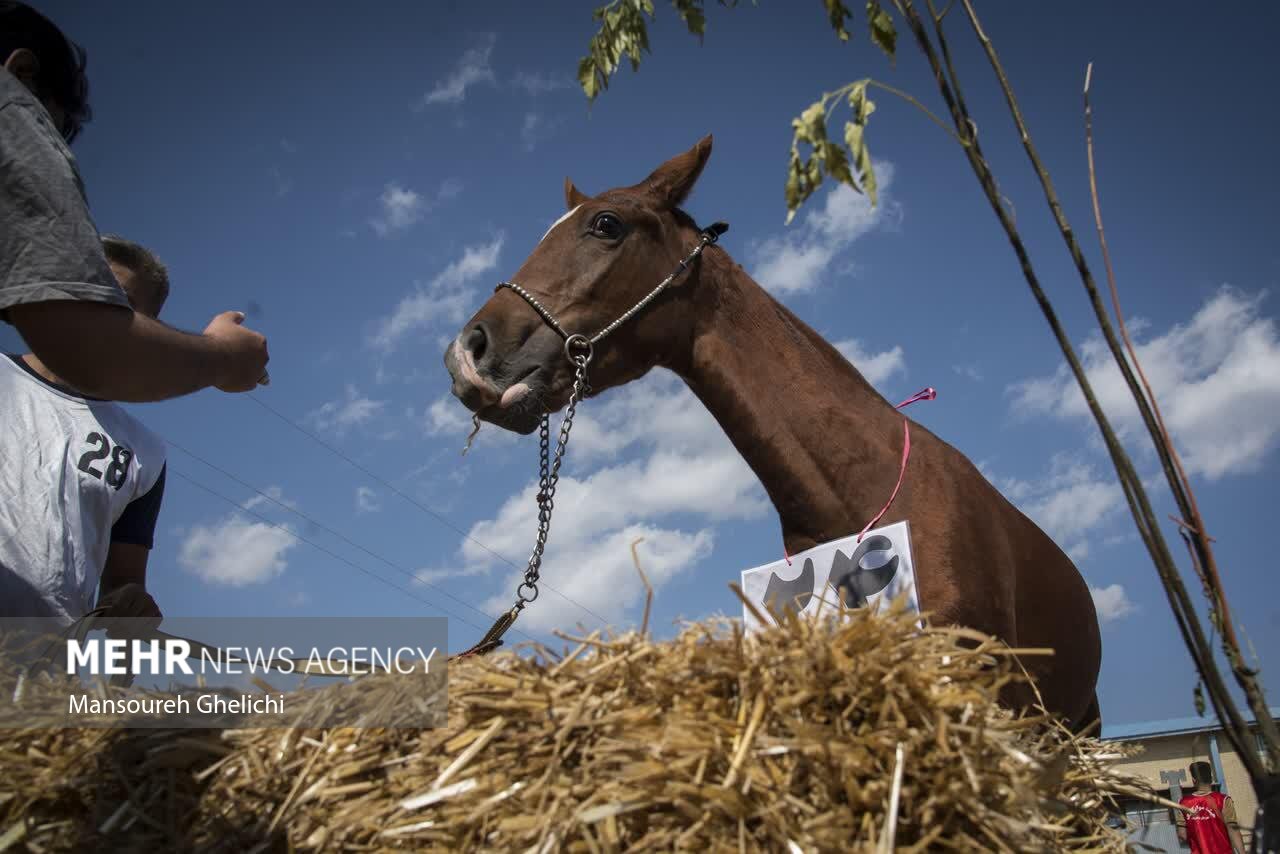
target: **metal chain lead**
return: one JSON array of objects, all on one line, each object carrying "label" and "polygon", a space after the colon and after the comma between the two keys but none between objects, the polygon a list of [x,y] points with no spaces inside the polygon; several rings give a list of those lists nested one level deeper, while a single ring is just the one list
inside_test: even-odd
[{"label": "metal chain lead", "polygon": [[675,270],[629,310],[590,338],[582,334],[568,334],[543,304],[519,284],[501,281],[494,289],[508,288],[524,299],[563,340],[565,356],[576,367],[573,387],[559,431],[554,456],[550,453],[550,413],[542,414],[539,431],[540,455],[538,505],[538,531],[534,547],[512,608],[498,619],[478,644],[455,657],[482,654],[502,644],[501,638],[515,621],[519,613],[538,597],[541,563],[548,538],[559,474],[578,404],[592,392],[586,372],[594,354],[595,345],[648,305],[688,267],[708,245],[714,244],[728,228],[727,223],[717,222],[702,230],[700,242],[679,264]]},{"label": "metal chain lead", "polygon": [[578,404],[590,391],[587,375],[589,356],[581,355],[575,358],[575,378],[573,387],[560,428],[553,463],[550,459],[550,414],[543,414],[540,426],[540,468],[539,491],[536,497],[539,509],[538,516],[538,531],[533,552],[530,556],[523,580],[517,589],[517,600],[513,607],[517,613],[538,597],[541,562],[549,535],[555,495],[561,466]]}]

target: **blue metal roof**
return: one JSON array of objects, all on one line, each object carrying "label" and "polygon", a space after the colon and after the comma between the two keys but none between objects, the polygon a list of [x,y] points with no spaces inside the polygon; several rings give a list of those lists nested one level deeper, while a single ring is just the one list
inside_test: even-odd
[{"label": "blue metal roof", "polygon": [[[1198,716],[1152,721],[1117,724],[1103,724],[1102,739],[1121,739],[1130,740],[1222,729],[1216,715],[1211,714],[1204,716]],[[1269,707],[1273,718],[1280,719],[1280,707]],[[1252,716],[1247,718],[1249,724],[1255,723],[1256,719]]]}]

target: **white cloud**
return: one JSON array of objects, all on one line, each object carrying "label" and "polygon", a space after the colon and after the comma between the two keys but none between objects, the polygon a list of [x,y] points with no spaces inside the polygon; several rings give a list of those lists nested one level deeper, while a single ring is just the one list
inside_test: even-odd
[{"label": "white cloud", "polygon": [[1107,475],[1099,476],[1092,465],[1081,461],[1075,455],[1057,454],[1051,461],[1049,473],[1039,480],[1029,481],[1016,478],[992,479],[985,469],[980,469],[1002,493],[1053,538],[1075,562],[1081,562],[1090,555],[1095,530],[1111,520],[1124,506],[1123,492],[1116,478]]},{"label": "white cloud", "polygon": [[750,254],[752,277],[773,294],[779,296],[810,291],[816,288],[835,258],[859,238],[887,220],[901,216],[900,207],[889,194],[895,172],[891,163],[880,161],[875,166],[879,180],[879,204],[873,209],[866,196],[841,183],[827,192],[820,208],[815,197],[806,206],[807,210],[799,224],[754,246]]},{"label": "white cloud", "polygon": [[1090,592],[1093,598],[1099,621],[1104,624],[1116,621],[1136,612],[1137,608],[1129,599],[1123,586],[1117,583],[1104,587],[1089,586]]},{"label": "white cloud", "polygon": [[572,448],[568,462],[574,466],[615,458],[619,453],[646,442],[684,452],[696,452],[716,447],[724,438],[722,430],[705,408],[678,378],[664,371],[654,371],[642,380],[613,391],[599,399],[594,399],[580,410],[572,434]]},{"label": "white cloud", "polygon": [[396,232],[405,230],[420,221],[425,214],[444,202],[455,198],[461,193],[462,185],[458,179],[450,178],[443,182],[432,199],[424,198],[419,192],[404,187],[394,182],[388,184],[379,199],[379,214],[369,220],[370,225],[378,235],[384,237]]},{"label": "white cloud", "polygon": [[375,490],[366,486],[357,486],[355,494],[356,513],[361,514],[379,512],[382,508],[381,502],[379,497]]},{"label": "white cloud", "polygon": [[505,239],[503,233],[499,233],[488,243],[465,247],[462,257],[452,262],[431,280],[428,285],[403,298],[391,314],[378,322],[377,329],[370,338],[369,343],[384,352],[390,352],[402,338],[412,331],[426,327],[439,320],[460,323],[475,299],[474,293],[465,287],[473,280],[495,268]]},{"label": "white cloud", "polygon": [[457,324],[463,320],[475,297],[470,291],[459,290],[443,294],[434,293],[429,289],[418,288],[415,292],[403,298],[390,315],[379,322],[377,331],[372,335],[370,343],[384,352],[390,352],[409,332],[429,326],[439,320]]},{"label": "white cloud", "polygon": [[296,502],[283,497],[283,490],[277,486],[271,486],[249,499],[241,505],[246,510],[251,510],[257,507],[270,504],[281,505],[293,509],[297,508]]},{"label": "white cloud", "polygon": [[[451,442],[456,441],[459,451],[465,446],[467,438],[474,428],[470,412],[451,394],[444,394],[428,405],[422,416],[422,424],[427,435],[445,437]],[[516,434],[482,422],[482,428],[475,438],[472,449],[482,445],[515,443],[520,437]]]},{"label": "white cloud", "polygon": [[983,380],[984,376],[979,366],[975,364],[958,364],[952,366],[955,373],[972,381],[979,382]]},{"label": "white cloud", "polygon": [[421,194],[393,183],[388,184],[380,198],[380,215],[369,222],[379,235],[385,235],[392,232],[405,229],[417,222],[421,217],[424,204]]},{"label": "white cloud", "polygon": [[832,343],[870,384],[879,387],[894,374],[905,373],[906,369],[903,348],[898,345],[889,350],[878,353],[869,353],[860,342],[853,338]]},{"label": "white cloud", "polygon": [[468,433],[472,427],[468,411],[451,395],[442,395],[429,405],[424,415],[424,425],[429,435],[438,435],[452,433]]},{"label": "white cloud", "polygon": [[496,38],[489,34],[482,44],[465,51],[452,71],[437,82],[420,100],[418,108],[439,104],[456,104],[464,102],[468,88],[480,83],[495,83],[495,76],[489,64]]},{"label": "white cloud", "polygon": [[[579,413],[565,464],[574,470],[560,479],[551,534],[544,565],[557,567],[551,584],[572,602],[547,590],[522,619],[537,630],[594,621],[576,602],[611,621],[621,620],[629,608],[643,601],[644,590],[631,562],[629,544],[636,536],[646,538],[641,552],[645,571],[656,588],[710,555],[715,540],[714,523],[727,520],[757,518],[766,514],[770,506],[757,479],[702,404],[672,375],[659,371],[612,393]],[[536,482],[531,482],[502,504],[495,517],[473,525],[469,536],[520,565],[536,528]],[[487,574],[500,565],[488,551],[465,539],[459,547],[459,570],[427,569],[425,577],[434,581],[449,576]],[[502,589],[485,606],[493,610],[506,607],[520,575],[504,573]],[[615,459],[629,450],[632,459],[590,470],[601,459]]]},{"label": "white cloud", "polygon": [[[556,567],[555,586],[563,595],[544,589],[536,605],[524,612],[522,623],[536,630],[547,631],[557,628],[569,630],[578,622],[599,627],[599,621],[574,603],[581,603],[616,626],[630,606],[643,602],[645,590],[632,560],[630,546],[638,537],[645,540],[637,549],[647,578],[656,591],[673,578],[709,557],[714,547],[714,533],[706,528],[690,532],[640,524],[633,524],[609,531],[592,540],[579,540],[550,552],[547,564]],[[513,574],[507,589],[486,600],[483,607],[492,614],[509,608],[519,577]]]},{"label": "white cloud", "polygon": [[[262,583],[282,574],[287,566],[286,553],[298,543],[287,525],[276,527],[260,521],[253,521],[232,512],[217,522],[194,525],[186,533],[178,554],[178,564],[208,583],[236,587]],[[247,511],[267,502],[262,496],[256,496],[241,506]],[[265,492],[288,506],[293,506],[292,502],[284,501],[279,487],[272,487]]]},{"label": "white cloud", "polygon": [[1131,530],[1126,532],[1113,534],[1108,536],[1103,539],[1101,544],[1105,547],[1112,547],[1139,541],[1139,534],[1135,531]]},{"label": "white cloud", "polygon": [[[1154,390],[1167,426],[1188,470],[1214,481],[1228,474],[1257,472],[1280,436],[1280,344],[1273,319],[1260,315],[1265,292],[1250,296],[1225,286],[1206,302],[1189,321],[1155,337],[1134,334],[1138,358]],[[1149,448],[1144,428],[1124,380],[1100,336],[1094,334],[1080,347],[1081,359],[1103,410],[1127,439],[1141,434],[1143,448]],[[1048,415],[1065,419],[1092,420],[1078,387],[1064,364],[1052,374],[1010,385],[1014,412],[1023,415]],[[1139,325],[1139,332],[1149,332],[1149,326]]]},{"label": "white cloud", "polygon": [[568,74],[558,73],[518,71],[513,77],[510,83],[515,87],[523,90],[533,97],[559,90],[572,88],[576,85],[574,80]]},{"label": "white cloud", "polygon": [[453,569],[421,569],[414,573],[414,578],[425,585],[438,585],[443,581],[488,574],[488,568],[474,565],[461,570]]},{"label": "white cloud", "polygon": [[533,151],[539,142],[549,137],[553,130],[556,122],[548,120],[544,115],[534,112],[527,112],[524,118],[520,133],[523,146],[526,151]]},{"label": "white cloud", "polygon": [[373,400],[362,395],[354,385],[347,384],[343,397],[326,403],[306,416],[306,419],[322,432],[330,432],[339,437],[345,435],[351,428],[364,425],[382,413],[387,401]]},{"label": "white cloud", "polygon": [[461,258],[449,264],[431,283],[433,288],[448,289],[463,286],[478,276],[495,269],[504,241],[504,234],[500,232],[488,244],[479,244],[466,247]]}]

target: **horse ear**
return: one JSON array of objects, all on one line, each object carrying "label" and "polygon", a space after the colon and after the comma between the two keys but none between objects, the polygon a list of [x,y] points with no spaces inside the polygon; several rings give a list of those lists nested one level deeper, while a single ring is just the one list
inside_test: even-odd
[{"label": "horse ear", "polygon": [[564,187],[567,209],[571,210],[589,200],[589,197],[579,191],[574,185],[570,179],[566,177]]},{"label": "horse ear", "polygon": [[657,169],[636,188],[645,190],[661,204],[670,208],[677,207],[686,199],[701,173],[711,153],[713,138],[708,134],[689,150],[672,158]]}]

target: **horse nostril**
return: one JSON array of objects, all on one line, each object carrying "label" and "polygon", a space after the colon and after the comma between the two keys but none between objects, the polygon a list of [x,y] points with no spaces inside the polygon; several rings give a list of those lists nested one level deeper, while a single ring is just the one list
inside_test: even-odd
[{"label": "horse nostril", "polygon": [[488,336],[482,324],[478,323],[465,333],[462,342],[464,348],[471,356],[473,363],[479,363],[487,350]]}]

